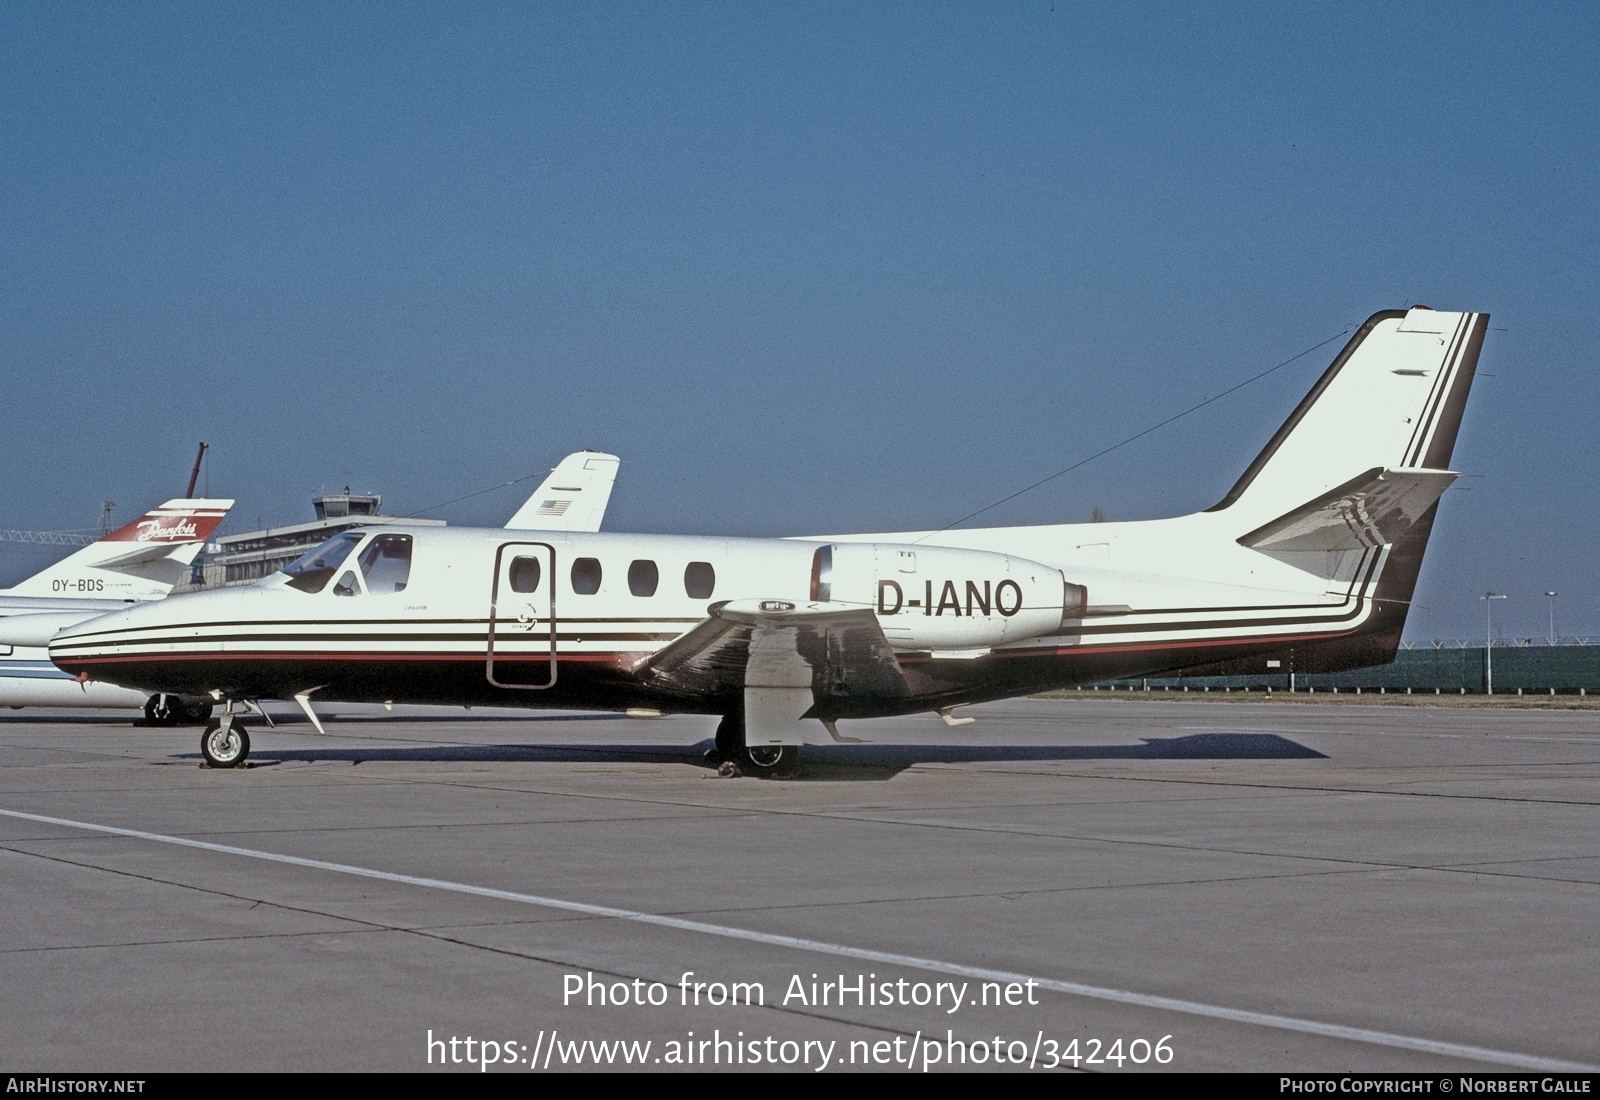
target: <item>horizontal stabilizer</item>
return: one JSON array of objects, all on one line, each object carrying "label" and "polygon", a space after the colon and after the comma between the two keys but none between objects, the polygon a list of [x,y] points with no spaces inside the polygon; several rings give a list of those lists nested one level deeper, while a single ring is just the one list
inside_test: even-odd
[{"label": "horizontal stabilizer", "polygon": [[796,686],[793,671],[802,669],[813,690],[822,695],[838,687],[900,698],[910,692],[895,656],[872,609],[824,603],[798,605],[785,601],[740,600],[711,606],[709,617],[647,660],[637,671],[654,686],[694,694],[742,689],[748,686]]},{"label": "horizontal stabilizer", "polygon": [[1409,468],[1373,469],[1237,539],[1241,545],[1264,552],[1337,551],[1358,550],[1391,544],[1418,521],[1460,475],[1451,471]]},{"label": "horizontal stabilizer", "polygon": [[95,562],[94,567],[102,569],[108,569],[132,573],[140,573],[140,567],[147,566],[155,562],[175,558],[182,550],[193,550],[196,555],[201,544],[197,543],[184,543],[175,548],[172,544],[149,543],[137,544],[137,549]]},{"label": "horizontal stabilizer", "polygon": [[593,532],[600,529],[621,461],[614,455],[588,450],[574,453],[563,459],[506,525],[506,529]]}]

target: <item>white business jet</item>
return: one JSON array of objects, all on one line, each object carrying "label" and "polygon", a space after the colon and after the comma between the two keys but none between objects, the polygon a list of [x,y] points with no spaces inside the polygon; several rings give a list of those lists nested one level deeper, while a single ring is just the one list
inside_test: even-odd
[{"label": "white business jet", "polygon": [[227,706],[202,737],[202,754],[215,767],[242,763],[250,742],[236,709],[260,698],[295,698],[314,721],[318,700],[620,709],[721,715],[716,748],[755,773],[789,773],[814,719],[836,737],[838,720],[934,711],[979,702],[1112,678],[1192,671],[1330,670],[1388,662],[1396,650],[1440,496],[1458,475],[1448,469],[1488,315],[1417,309],[1379,312],[1364,323],[1226,496],[1206,511],[1164,520],[768,539],[384,526],[344,532],[257,585],[125,610],[66,628],[50,642],[51,658],[68,673],[139,689],[209,693]]},{"label": "white business jet", "polygon": [[[162,723],[203,721],[215,709],[211,698],[125,688],[106,681],[74,679],[51,663],[46,646],[57,629],[137,602],[163,598],[187,576],[193,560],[235,502],[231,500],[180,499],[169,502],[8,590],[0,590],[0,707],[142,708],[148,721]],[[506,526],[521,529],[594,531],[600,528],[619,466],[617,456],[583,450],[561,460]]]},{"label": "white business jet", "polygon": [[109,682],[77,680],[52,664],[46,648],[51,637],[63,627],[141,602],[164,599],[175,585],[187,577],[194,558],[234,504],[233,500],[177,499],[165,503],[9,589],[0,590],[0,707],[144,707],[147,718],[202,720],[211,713],[212,701],[206,697],[185,698],[120,687]]}]

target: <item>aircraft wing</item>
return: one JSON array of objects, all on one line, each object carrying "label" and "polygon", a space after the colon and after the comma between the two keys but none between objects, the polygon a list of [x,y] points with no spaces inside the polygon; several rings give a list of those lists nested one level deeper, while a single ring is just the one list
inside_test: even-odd
[{"label": "aircraft wing", "polygon": [[1239,544],[1261,551],[1339,551],[1364,549],[1390,544],[1419,520],[1460,474],[1452,471],[1410,468],[1372,469],[1238,539]]},{"label": "aircraft wing", "polygon": [[785,601],[742,600],[712,605],[709,617],[648,659],[638,671],[655,686],[697,695],[749,688],[807,688],[818,698],[836,691],[864,691],[888,697],[906,696],[910,690],[872,609],[831,604],[796,605]]},{"label": "aircraft wing", "polygon": [[567,456],[553,470],[506,525],[508,529],[592,532],[600,529],[621,461],[616,455],[585,450]]}]

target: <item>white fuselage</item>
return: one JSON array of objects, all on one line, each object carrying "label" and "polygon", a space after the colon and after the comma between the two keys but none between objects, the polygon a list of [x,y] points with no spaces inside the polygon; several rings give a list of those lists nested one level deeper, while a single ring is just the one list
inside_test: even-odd
[{"label": "white fuselage", "polygon": [[1293,672],[1369,665],[1393,658],[1440,496],[1457,476],[1448,467],[1488,316],[1413,308],[1369,317],[1223,500],[1202,513],[1151,521],[769,539],[390,527],[340,535],[263,584],[115,613],[65,630],[51,644],[52,659],[67,672],[126,686],[227,696],[701,711],[748,718],[780,744],[795,720],[915,712],[1105,679],[1184,669]]}]

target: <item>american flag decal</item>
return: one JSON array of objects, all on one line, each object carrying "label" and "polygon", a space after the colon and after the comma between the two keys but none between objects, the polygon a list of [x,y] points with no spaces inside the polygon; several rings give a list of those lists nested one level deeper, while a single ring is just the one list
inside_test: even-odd
[{"label": "american flag decal", "polygon": [[570,505],[571,501],[564,499],[548,500],[541,503],[537,510],[537,514],[545,516],[562,516]]}]

